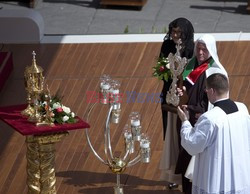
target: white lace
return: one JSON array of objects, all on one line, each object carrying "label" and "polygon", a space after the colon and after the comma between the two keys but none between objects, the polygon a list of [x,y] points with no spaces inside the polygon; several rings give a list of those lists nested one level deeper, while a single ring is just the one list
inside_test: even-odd
[{"label": "white lace", "polygon": [[193,185],[192,188],[192,194],[250,194],[250,186],[247,187],[247,188],[240,190],[236,190],[238,191],[233,190],[225,192],[224,191],[214,192],[210,193],[212,192],[206,192],[206,191],[202,189],[197,186]]}]

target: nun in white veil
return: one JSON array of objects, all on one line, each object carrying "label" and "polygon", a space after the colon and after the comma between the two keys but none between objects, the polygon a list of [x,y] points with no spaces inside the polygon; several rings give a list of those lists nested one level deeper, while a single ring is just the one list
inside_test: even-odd
[{"label": "nun in white veil", "polygon": [[[183,182],[181,174],[175,174],[177,161],[179,153],[179,136],[177,128],[177,115],[173,113],[169,112],[168,115],[168,122],[164,144],[161,158],[159,168],[161,170],[161,174],[160,179],[167,181],[171,183],[182,184]],[[196,85],[192,76],[190,76],[191,72],[194,70],[195,66],[193,65],[194,61],[197,61],[196,56],[197,56],[196,49],[198,43],[203,43],[206,47],[209,53],[208,59],[209,58],[213,59],[209,61],[207,69],[205,69],[205,78],[214,73],[222,73],[227,76],[227,72],[226,71],[220,62],[217,53],[216,43],[215,39],[212,35],[208,34],[204,34],[199,38],[195,41],[194,56],[190,60],[183,73],[183,80],[188,82],[192,85]],[[193,166],[195,158],[196,157],[192,157],[190,164],[188,165],[188,169],[185,175],[187,178],[192,179]],[[207,110],[212,108],[212,105],[207,101],[208,106]],[[205,92],[204,90],[199,92]],[[199,77],[198,80],[199,82]]]}]

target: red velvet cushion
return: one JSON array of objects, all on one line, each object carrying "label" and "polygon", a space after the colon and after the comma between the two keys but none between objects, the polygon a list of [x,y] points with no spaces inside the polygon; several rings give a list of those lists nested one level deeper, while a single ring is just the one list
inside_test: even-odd
[{"label": "red velvet cushion", "polygon": [[38,135],[52,133],[57,132],[61,132],[71,130],[79,129],[90,128],[89,124],[84,121],[78,117],[78,121],[77,123],[69,124],[57,124],[54,126],[36,126],[35,124],[28,121],[27,119],[28,118],[21,115],[21,111],[25,109],[28,105],[14,105],[16,106],[0,107],[0,119],[12,127],[17,131],[23,135]]}]

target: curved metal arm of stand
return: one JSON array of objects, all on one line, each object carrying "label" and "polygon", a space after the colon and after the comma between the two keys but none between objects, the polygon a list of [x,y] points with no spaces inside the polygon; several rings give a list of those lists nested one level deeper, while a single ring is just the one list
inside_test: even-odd
[{"label": "curved metal arm of stand", "polygon": [[110,133],[110,119],[111,113],[113,109],[113,108],[112,104],[110,107],[106,121],[104,134],[105,140],[105,154],[107,155],[108,159],[109,161],[109,159],[113,159],[113,155],[111,146]]},{"label": "curved metal arm of stand", "polygon": [[[85,132],[85,133],[87,140],[88,144],[90,147],[95,156],[103,163],[106,165],[108,165],[108,163],[101,158],[97,153],[92,145],[92,144],[89,137],[88,133],[88,129],[86,127]],[[89,121],[89,117],[92,110],[97,103],[94,103],[90,108],[87,115],[87,121]]]},{"label": "curved metal arm of stand", "polygon": [[130,151],[129,149],[128,149],[125,154],[123,158],[123,162],[124,161],[130,160],[128,158]]},{"label": "curved metal arm of stand", "polygon": [[127,164],[127,168],[128,167],[132,166],[138,163],[139,161],[140,163],[141,158],[140,154],[140,150],[138,154],[133,160],[132,160]]},{"label": "curved metal arm of stand", "polygon": [[107,165],[109,164],[101,158],[97,153],[93,147],[90,140],[88,133],[88,129],[86,127],[85,132],[85,133],[87,140],[87,141],[92,151],[97,158],[103,163]]}]

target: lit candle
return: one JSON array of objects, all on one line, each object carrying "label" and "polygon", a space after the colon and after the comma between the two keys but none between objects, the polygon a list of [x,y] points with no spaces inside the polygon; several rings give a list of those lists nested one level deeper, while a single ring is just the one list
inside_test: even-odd
[{"label": "lit candle", "polygon": [[143,141],[140,143],[140,147],[143,148],[149,148],[150,146],[150,142],[148,141]]},{"label": "lit candle", "polygon": [[125,132],[127,133],[124,133],[125,138],[127,139],[131,139],[132,138],[132,134],[129,132]]},{"label": "lit candle", "polygon": [[106,83],[102,83],[101,86],[102,89],[108,90],[110,88],[110,84]]},{"label": "lit candle", "polygon": [[131,120],[131,124],[133,127],[137,127],[140,126],[140,120]]}]

